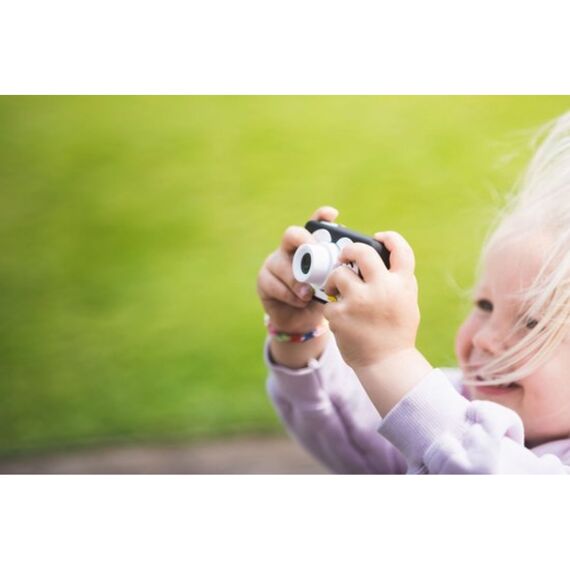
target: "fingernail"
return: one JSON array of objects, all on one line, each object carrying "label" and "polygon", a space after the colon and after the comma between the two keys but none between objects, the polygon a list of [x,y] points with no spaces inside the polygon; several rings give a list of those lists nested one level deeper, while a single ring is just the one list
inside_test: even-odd
[{"label": "fingernail", "polygon": [[298,289],[298,295],[302,298],[307,298],[312,295],[312,290],[311,286],[305,284],[305,285],[300,286]]}]

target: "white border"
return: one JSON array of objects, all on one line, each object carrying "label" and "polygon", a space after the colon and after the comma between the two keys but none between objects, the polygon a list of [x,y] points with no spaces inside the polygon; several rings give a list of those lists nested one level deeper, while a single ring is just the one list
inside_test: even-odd
[{"label": "white border", "polygon": [[407,568],[434,567],[442,569],[556,567],[566,556],[567,478],[550,476],[450,476],[428,477],[369,476],[93,476],[0,477],[2,556],[3,566],[12,570],[23,568],[93,569],[108,568],[284,568]]},{"label": "white border", "polygon": [[[570,93],[567,57],[568,19],[563,2],[443,2],[402,1],[389,5],[379,2],[298,1],[278,2],[256,1],[162,2],[107,0],[88,2],[20,0],[0,7],[0,92],[5,93],[471,93]],[[6,568],[187,568],[198,561],[200,568],[246,566],[250,568],[359,567],[414,568],[436,564],[438,569],[529,566],[552,567],[565,557],[566,527],[558,521],[567,513],[567,478],[523,477],[246,477],[1,477],[0,484],[2,559]]]},{"label": "white border", "polygon": [[239,94],[356,93],[513,94],[570,93],[570,78],[567,69],[568,20],[565,2],[546,0],[541,2],[481,0],[475,2],[402,0],[391,3],[379,1],[297,0],[280,1],[254,0],[164,1],[102,0],[95,2],[21,0],[2,4],[0,11],[0,93],[149,93]]}]

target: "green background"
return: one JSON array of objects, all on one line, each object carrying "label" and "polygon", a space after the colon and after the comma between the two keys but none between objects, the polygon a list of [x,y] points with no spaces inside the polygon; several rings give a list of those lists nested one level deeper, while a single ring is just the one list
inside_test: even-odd
[{"label": "green background", "polygon": [[471,286],[479,247],[500,197],[512,184],[529,154],[528,140],[536,128],[570,108],[570,97],[1,97],[0,106],[0,454],[129,440],[152,441],[203,438],[241,432],[264,432],[281,430],[267,399],[264,384],[262,309],[254,292],[257,271],[288,225],[302,224],[319,205],[332,204],[341,211],[340,222],[366,233],[389,229],[403,233],[416,252],[422,319],[418,345],[435,365],[453,365],[453,335],[469,305],[463,292]]}]

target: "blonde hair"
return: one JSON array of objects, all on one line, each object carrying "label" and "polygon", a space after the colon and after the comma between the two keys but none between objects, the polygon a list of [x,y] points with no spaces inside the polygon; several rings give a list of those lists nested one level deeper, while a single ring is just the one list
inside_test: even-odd
[{"label": "blonde hair", "polygon": [[[549,245],[545,250],[541,265],[532,284],[518,295],[523,314],[514,325],[512,335],[526,331],[520,339],[476,372],[483,378],[476,383],[491,385],[510,383],[529,375],[548,359],[566,337],[570,328],[570,111],[541,129],[533,141],[533,145],[537,148],[522,177],[515,186],[483,247],[480,263],[480,267],[491,249],[512,240],[529,236],[529,241],[543,235]],[[466,383],[475,383],[468,375]]]}]

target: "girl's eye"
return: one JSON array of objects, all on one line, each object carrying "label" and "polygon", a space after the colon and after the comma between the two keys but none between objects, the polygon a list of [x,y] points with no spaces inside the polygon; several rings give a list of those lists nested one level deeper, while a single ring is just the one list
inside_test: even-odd
[{"label": "girl's eye", "polygon": [[481,310],[485,312],[492,312],[493,308],[493,305],[489,300],[485,299],[480,299],[476,301],[476,306]]},{"label": "girl's eye", "polygon": [[526,321],[526,326],[528,329],[532,329],[536,327],[538,323],[538,320],[534,319],[531,318]]}]

